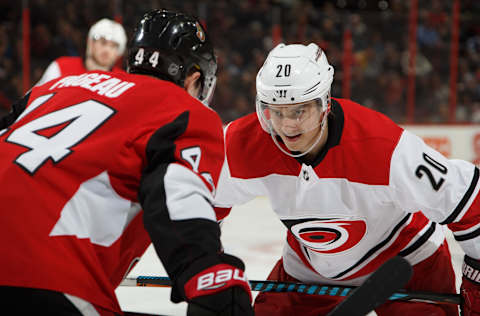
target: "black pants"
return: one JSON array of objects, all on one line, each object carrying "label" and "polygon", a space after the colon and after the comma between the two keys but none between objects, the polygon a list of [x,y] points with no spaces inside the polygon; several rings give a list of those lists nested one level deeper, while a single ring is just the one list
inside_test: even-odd
[{"label": "black pants", "polygon": [[[0,286],[0,315],[17,316],[41,316],[45,315],[52,316],[83,316],[79,310],[67,299],[63,293],[48,290],[28,288],[4,286]],[[152,314],[148,314],[133,312],[125,312],[124,316],[147,316]],[[159,316],[163,315],[155,315]]]},{"label": "black pants", "polygon": [[67,316],[82,316],[79,310],[67,299],[63,293],[47,290],[28,288],[0,286],[0,310],[3,315],[32,315]]}]

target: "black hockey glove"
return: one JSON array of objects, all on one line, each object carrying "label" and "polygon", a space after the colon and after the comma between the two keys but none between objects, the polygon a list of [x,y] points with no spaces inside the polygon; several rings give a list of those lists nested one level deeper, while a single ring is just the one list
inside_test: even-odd
[{"label": "black hockey glove", "polygon": [[[251,302],[252,302],[251,291],[248,281],[244,273],[244,265],[242,261],[236,257],[221,253],[220,258],[206,258],[195,263],[195,270],[200,271],[190,277],[192,269],[183,274],[184,277],[179,278],[179,282],[184,284],[183,289],[185,299],[188,303],[187,316],[253,316],[254,314]],[[187,281],[182,282],[182,279]]]}]

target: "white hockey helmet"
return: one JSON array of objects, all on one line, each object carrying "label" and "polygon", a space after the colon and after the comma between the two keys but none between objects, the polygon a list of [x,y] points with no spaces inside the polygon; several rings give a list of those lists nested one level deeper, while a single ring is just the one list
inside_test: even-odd
[{"label": "white hockey helmet", "polygon": [[307,45],[296,44],[286,45],[282,43],[276,46],[269,54],[264,64],[257,74],[256,81],[256,88],[257,92],[256,103],[257,116],[263,129],[272,135],[272,139],[283,152],[294,157],[298,157],[307,153],[308,151],[299,155],[292,155],[283,149],[276,141],[273,118],[278,113],[291,113],[290,117],[299,120],[316,120],[316,117],[300,117],[300,113],[306,113],[298,110],[305,104],[311,105],[313,100],[319,107],[317,125],[310,124],[310,130],[322,125],[322,133],[330,106],[330,94],[334,73],[334,69],[328,62],[324,51],[313,43]]},{"label": "white hockey helmet", "polygon": [[119,55],[123,55],[126,45],[127,39],[125,31],[122,25],[112,20],[105,18],[103,18],[91,26],[91,27],[88,33],[88,38],[95,40],[102,38],[115,42],[119,45],[118,49]]}]

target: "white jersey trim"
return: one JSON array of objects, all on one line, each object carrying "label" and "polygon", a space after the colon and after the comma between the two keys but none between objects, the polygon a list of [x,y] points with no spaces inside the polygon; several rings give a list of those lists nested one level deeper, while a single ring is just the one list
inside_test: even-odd
[{"label": "white jersey trim", "polygon": [[176,163],[173,163],[168,166],[164,179],[166,195],[166,202],[169,215],[171,220],[183,220],[195,218],[203,218],[209,220],[216,221],[216,216],[211,204],[213,200],[212,194],[200,178],[200,175],[196,174],[188,168]]},{"label": "white jersey trim", "polygon": [[110,182],[108,174],[105,170],[97,176],[90,179],[81,184],[78,190],[66,204],[63,208],[59,219],[51,231],[49,236],[75,236],[81,239],[86,238],[90,239],[93,244],[109,247],[121,236],[124,230],[141,209],[140,205],[124,198],[117,194]]},{"label": "white jersey trim", "polygon": [[53,60],[47,68],[43,74],[41,78],[34,86],[38,86],[43,84],[51,80],[52,80],[61,76],[61,72],[57,62]]},{"label": "white jersey trim", "polygon": [[89,302],[85,300],[75,296],[68,294],[64,293],[64,295],[79,311],[83,316],[100,316],[100,315],[93,305]]}]

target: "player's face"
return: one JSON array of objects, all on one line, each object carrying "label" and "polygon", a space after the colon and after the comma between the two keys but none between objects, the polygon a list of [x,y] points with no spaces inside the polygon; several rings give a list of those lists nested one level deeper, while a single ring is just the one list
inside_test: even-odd
[{"label": "player's face", "polygon": [[118,53],[119,45],[115,42],[108,40],[104,38],[101,38],[92,40],[92,56],[95,62],[102,67],[111,68],[114,64],[119,56]]},{"label": "player's face", "polygon": [[200,93],[200,86],[201,86],[199,81],[201,76],[200,72],[195,72],[190,75],[186,77],[184,84],[185,88],[189,94],[195,98],[198,98]]},{"label": "player's face", "polygon": [[281,138],[285,145],[290,151],[305,152],[317,141],[321,128],[321,122],[323,115],[318,104],[314,101],[301,104],[294,104],[282,106],[269,106],[269,113],[274,130]]}]

